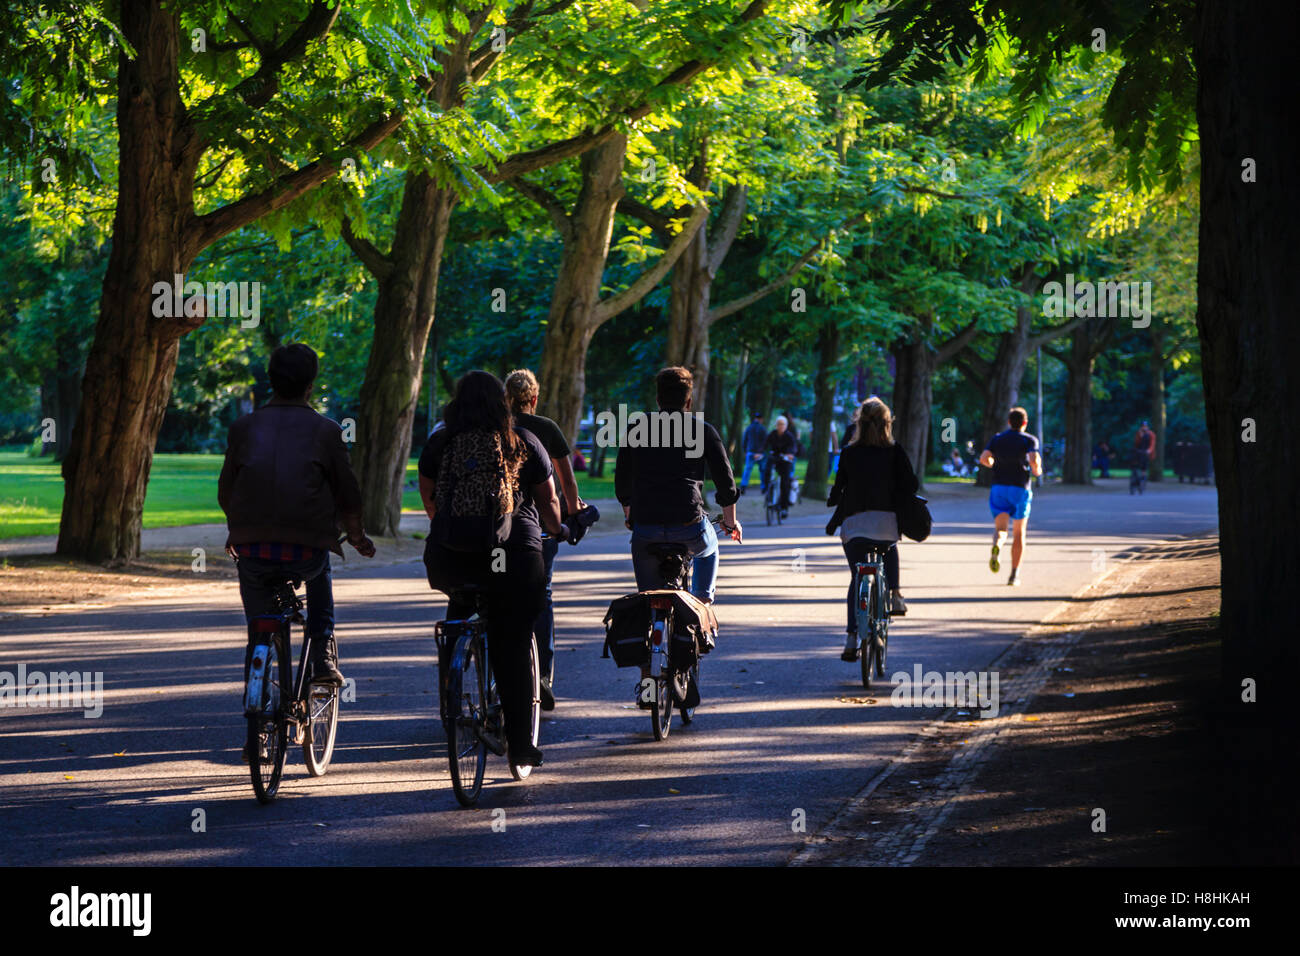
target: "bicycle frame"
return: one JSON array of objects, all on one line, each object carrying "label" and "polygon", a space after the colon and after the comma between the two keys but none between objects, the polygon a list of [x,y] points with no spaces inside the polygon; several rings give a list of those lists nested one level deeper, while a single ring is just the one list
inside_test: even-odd
[{"label": "bicycle frame", "polygon": [[[255,616],[250,622],[252,633],[270,635],[265,639],[274,643],[278,660],[291,660],[292,624],[305,624],[302,602],[291,585],[286,583],[276,593],[276,601],[281,610],[276,614]],[[293,743],[301,743],[302,726],[308,721],[306,673],[312,639],[305,626],[297,672],[288,674],[290,685],[281,684],[280,706],[275,718],[287,720],[293,731]],[[271,645],[258,643],[254,646],[246,678],[245,715],[261,712],[261,700],[265,689],[262,683],[262,663]]]},{"label": "bicycle frame", "polygon": [[883,565],[883,555],[880,551],[872,550],[867,552],[864,560],[856,564],[854,571],[858,585],[857,617],[859,640],[865,640],[864,631],[870,637],[874,637],[874,622],[883,619],[887,612],[885,601],[889,590],[888,580]]}]

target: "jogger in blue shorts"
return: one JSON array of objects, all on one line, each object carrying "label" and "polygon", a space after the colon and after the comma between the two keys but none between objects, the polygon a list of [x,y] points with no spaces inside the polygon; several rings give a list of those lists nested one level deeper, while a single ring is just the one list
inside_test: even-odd
[{"label": "jogger in blue shorts", "polygon": [[1012,532],[1012,569],[1007,585],[1016,586],[1020,585],[1019,570],[1025,544],[1025,533],[1032,500],[1031,481],[1042,473],[1038,439],[1025,431],[1028,421],[1025,409],[1017,407],[1010,410],[1008,417],[1009,428],[995,435],[980,455],[980,464],[993,471],[993,482],[989,496],[989,508],[994,519],[995,527],[989,567],[996,574],[1000,569],[1000,554],[1009,526]]}]

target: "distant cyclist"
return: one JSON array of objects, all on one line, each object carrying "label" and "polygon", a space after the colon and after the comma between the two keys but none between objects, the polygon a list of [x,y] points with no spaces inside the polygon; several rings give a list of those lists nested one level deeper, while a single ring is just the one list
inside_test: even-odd
[{"label": "distant cyclist", "polygon": [[[789,427],[788,419],[783,415],[776,418],[774,430],[768,434],[765,447],[769,455],[768,461],[769,469],[775,471],[780,483],[780,506],[783,517],[792,503],[791,494],[794,459],[798,446],[794,433]],[[774,478],[769,471],[767,483]]]},{"label": "distant cyclist", "polygon": [[[891,615],[902,616],[908,611],[900,589],[899,559],[896,544],[900,537],[894,505],[900,496],[916,494],[919,483],[905,452],[892,437],[892,415],[883,401],[873,395],[859,407],[852,441],[842,452],[840,464],[827,504],[836,508],[826,530],[829,535],[839,529],[843,549],[851,570],[865,559],[868,551],[874,549],[882,552],[884,568],[891,590]],[[855,581],[851,579],[847,597],[847,634],[842,659],[856,662],[858,646]]]},{"label": "distant cyclist", "polygon": [[1156,434],[1150,427],[1148,421],[1143,420],[1135,436],[1134,442],[1135,466],[1145,472],[1149,469],[1150,463],[1153,459],[1156,445]]},{"label": "distant cyclist", "polygon": [[988,500],[995,527],[989,567],[996,574],[1000,569],[1000,553],[1010,524],[1012,528],[1012,569],[1007,584],[1013,586],[1020,585],[1019,570],[1025,545],[1026,529],[1032,498],[1031,479],[1043,473],[1038,439],[1025,431],[1028,422],[1027,413],[1021,406],[1009,411],[1008,420],[1009,428],[996,434],[989,442],[978,460],[983,467],[992,469],[993,481]]}]

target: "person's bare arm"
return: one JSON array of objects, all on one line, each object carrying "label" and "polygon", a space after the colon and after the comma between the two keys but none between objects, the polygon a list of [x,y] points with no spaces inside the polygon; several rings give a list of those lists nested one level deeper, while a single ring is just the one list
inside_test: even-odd
[{"label": "person's bare arm", "polygon": [[980,454],[979,463],[983,467],[991,469],[994,465],[994,457],[991,451],[986,449]]},{"label": "person's bare arm", "polygon": [[436,487],[435,481],[423,475],[419,475],[418,481],[420,497],[426,513],[431,520],[435,517],[436,511],[436,506],[434,500],[434,495]]},{"label": "person's bare arm", "polygon": [[1039,452],[1035,451],[1029,453],[1029,463],[1032,476],[1037,477],[1042,476],[1042,469],[1041,458]]},{"label": "person's bare arm", "polygon": [[576,514],[581,507],[571,455],[567,455],[561,458],[553,458],[552,462],[556,473],[559,477],[559,486],[567,505],[567,510],[570,515]]},{"label": "person's bare arm", "polygon": [[559,502],[552,479],[548,476],[546,480],[533,486],[533,498],[537,505],[542,524],[546,531],[550,534],[557,537],[565,536],[566,532],[560,518]]},{"label": "person's bare arm", "polygon": [[736,516],[736,505],[734,503],[723,507],[722,515],[724,524],[735,529],[731,534],[732,539],[738,543],[742,542],[742,527],[740,522]]}]

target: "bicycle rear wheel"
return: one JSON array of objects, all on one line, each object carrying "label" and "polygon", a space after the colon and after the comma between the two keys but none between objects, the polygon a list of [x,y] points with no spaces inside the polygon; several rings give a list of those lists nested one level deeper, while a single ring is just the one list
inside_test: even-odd
[{"label": "bicycle rear wheel", "polygon": [[673,702],[671,682],[673,676],[655,677],[655,706],[651,713],[652,727],[655,741],[662,741],[669,736],[671,726]]},{"label": "bicycle rear wheel", "polygon": [[289,683],[286,672],[288,661],[281,655],[279,642],[273,640],[266,648],[265,654],[260,660],[255,656],[249,667],[261,669],[262,690],[260,711],[248,717],[247,745],[251,778],[255,796],[260,803],[268,804],[276,797],[287,755],[287,721],[283,712],[282,687]]},{"label": "bicycle rear wheel", "polygon": [[[862,683],[864,688],[870,688],[876,650],[875,638],[877,623],[874,619],[876,608],[876,599],[877,585],[874,576],[870,576],[865,583],[866,593],[865,597],[866,611],[858,611],[860,645],[859,655]],[[859,596],[859,608],[861,609],[864,600]]]},{"label": "bicycle rear wheel", "polygon": [[454,656],[451,670],[448,676],[448,692],[449,698],[447,734],[448,755],[454,794],[462,806],[471,807],[481,792],[487,757],[487,748],[483,738],[486,717],[485,668],[481,642],[470,635],[462,638]]},{"label": "bicycle rear wheel", "polygon": [[323,776],[327,771],[335,744],[339,706],[339,688],[331,684],[312,684],[309,688],[307,706],[309,719],[303,744],[303,757],[309,776]]},{"label": "bicycle rear wheel", "polygon": [[[530,676],[531,704],[530,721],[532,746],[536,748],[539,744],[541,711],[540,694],[540,664],[538,647],[535,637],[530,639]],[[534,768],[530,765],[517,765],[511,760],[510,765],[511,773],[515,780],[525,780]]]}]

